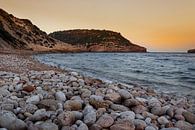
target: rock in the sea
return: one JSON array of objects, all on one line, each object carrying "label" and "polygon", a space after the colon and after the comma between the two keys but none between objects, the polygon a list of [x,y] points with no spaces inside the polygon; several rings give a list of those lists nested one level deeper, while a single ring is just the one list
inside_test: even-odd
[{"label": "rock in the sea", "polygon": [[97,121],[96,124],[100,125],[102,128],[107,128],[111,126],[114,122],[113,118],[111,116],[107,115],[105,115],[101,116]]},{"label": "rock in the sea", "polygon": [[55,93],[56,100],[62,101],[66,101],[66,97],[64,93],[61,91],[59,91]]},{"label": "rock in the sea", "polygon": [[135,113],[132,111],[124,111],[126,112],[121,112],[120,114],[120,118],[123,119],[130,120],[134,120],[135,118]]},{"label": "rock in the sea", "polygon": [[27,128],[27,127],[24,121],[21,120],[16,117],[12,112],[8,111],[0,111],[0,126],[4,128],[7,128],[9,130],[26,130]]},{"label": "rock in the sea", "polygon": [[145,121],[139,119],[135,119],[134,121],[135,129],[138,130],[145,130],[146,126],[147,126],[145,122]]},{"label": "rock in the sea", "polygon": [[39,103],[40,99],[41,98],[37,95],[33,95],[35,96],[29,97],[26,101],[26,103],[36,104],[35,105]]},{"label": "rock in the sea", "polygon": [[186,121],[191,122],[189,123],[195,124],[195,114],[194,114],[190,112],[186,111],[184,112],[183,113],[184,118],[185,116]]},{"label": "rock in the sea", "polygon": [[37,126],[39,130],[58,130],[58,126],[56,124],[49,122],[44,122],[38,125]]},{"label": "rock in the sea", "polygon": [[115,124],[111,126],[110,129],[111,130],[135,130],[135,128],[134,123],[130,120],[120,120],[122,121],[117,121],[114,123]]},{"label": "rock in the sea", "polygon": [[159,124],[163,125],[167,125],[165,124],[169,123],[168,119],[163,116],[162,116],[157,119],[159,123]]},{"label": "rock in the sea", "polygon": [[195,53],[195,49],[191,49],[186,52],[190,53]]},{"label": "rock in the sea", "polygon": [[191,124],[185,121],[179,120],[181,121],[177,121],[175,125],[175,127],[179,128],[181,130],[192,130],[192,128],[193,128]]}]

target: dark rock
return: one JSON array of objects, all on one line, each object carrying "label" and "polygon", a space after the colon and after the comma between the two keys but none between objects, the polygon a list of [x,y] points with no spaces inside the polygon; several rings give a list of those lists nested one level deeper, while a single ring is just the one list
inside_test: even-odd
[{"label": "dark rock", "polygon": [[187,51],[189,52],[187,53],[195,53],[195,49],[191,49]]}]

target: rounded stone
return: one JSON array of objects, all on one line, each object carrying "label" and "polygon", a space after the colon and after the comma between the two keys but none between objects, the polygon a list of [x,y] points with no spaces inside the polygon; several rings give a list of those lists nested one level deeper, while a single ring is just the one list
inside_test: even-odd
[{"label": "rounded stone", "polygon": [[192,125],[189,123],[185,121],[179,120],[181,121],[176,122],[175,127],[179,128],[181,130],[192,130]]},{"label": "rounded stone", "polygon": [[169,123],[168,119],[163,116],[162,116],[157,119],[158,123],[162,125],[167,125],[165,124]]},{"label": "rounded stone", "polygon": [[49,122],[44,122],[42,123],[38,125],[37,125],[39,129],[40,130],[58,130],[58,126],[56,124]]},{"label": "rounded stone", "polygon": [[134,120],[135,118],[135,113],[132,111],[124,111],[126,112],[122,112],[121,111],[120,116],[121,119]]},{"label": "rounded stone", "polygon": [[26,130],[27,126],[26,126],[25,122],[17,118],[12,112],[8,111],[1,111],[0,114],[0,126],[4,128],[6,128],[10,130]]},{"label": "rounded stone", "polygon": [[186,111],[184,112],[183,113],[184,118],[185,116],[186,121],[190,122],[191,124],[195,124],[195,114],[194,114],[190,112]]},{"label": "rounded stone", "polygon": [[139,119],[135,119],[134,121],[135,129],[138,130],[144,130],[147,125],[146,125],[145,121]]},{"label": "rounded stone", "polygon": [[59,91],[55,93],[56,100],[62,101],[66,101],[66,97],[64,93],[60,91]]},{"label": "rounded stone", "polygon": [[69,111],[65,112],[64,112],[60,114],[59,114],[57,118],[61,125],[72,125],[75,121],[75,117],[73,113]]},{"label": "rounded stone", "polygon": [[148,126],[144,129],[147,130],[157,130],[152,126]]},{"label": "rounded stone", "polygon": [[26,103],[36,104],[35,105],[39,103],[40,101],[40,97],[37,95],[35,95],[31,97],[26,100]]},{"label": "rounded stone", "polygon": [[125,111],[129,111],[129,108],[122,105],[116,104],[112,104],[111,103],[110,108],[115,111],[119,111],[124,112]]},{"label": "rounded stone", "polygon": [[96,120],[96,114],[93,110],[92,112],[90,112],[85,115],[84,114],[84,119],[83,120],[85,124],[90,125],[94,124]]},{"label": "rounded stone", "polygon": [[88,126],[86,124],[82,123],[81,122],[77,129],[78,130],[88,130]]},{"label": "rounded stone", "polygon": [[78,100],[69,100],[64,103],[64,108],[65,110],[69,110],[73,111],[82,110],[82,103]]},{"label": "rounded stone", "polygon": [[111,130],[135,130],[135,127],[133,122],[129,120],[120,120],[122,121],[117,121],[114,123],[115,124],[111,126],[110,129]]},{"label": "rounded stone", "polygon": [[97,121],[96,124],[100,125],[101,127],[106,128],[110,127],[114,122],[113,118],[111,116],[107,115],[105,115],[101,116]]},{"label": "rounded stone", "polygon": [[121,96],[117,93],[108,93],[110,94],[106,94],[105,98],[115,103],[120,103],[121,101]]},{"label": "rounded stone", "polygon": [[119,95],[120,93],[121,98],[126,99],[128,99],[132,97],[132,96],[128,91],[124,89],[120,89],[119,91],[118,89]]}]

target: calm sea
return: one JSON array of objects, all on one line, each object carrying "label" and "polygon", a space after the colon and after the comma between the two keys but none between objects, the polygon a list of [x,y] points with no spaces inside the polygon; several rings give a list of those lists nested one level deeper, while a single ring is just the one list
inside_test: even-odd
[{"label": "calm sea", "polygon": [[34,56],[41,62],[51,65],[79,72],[84,75],[102,79],[107,81],[116,82],[120,82],[128,84],[137,84],[141,85],[145,87],[152,87],[161,92],[170,93],[175,93],[179,95],[188,95],[195,96],[195,54],[179,53],[68,53],[64,54],[43,54]]}]

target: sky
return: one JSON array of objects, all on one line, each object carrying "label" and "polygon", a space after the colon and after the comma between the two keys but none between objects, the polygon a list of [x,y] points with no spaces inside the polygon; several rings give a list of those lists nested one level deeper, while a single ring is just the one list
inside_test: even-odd
[{"label": "sky", "polygon": [[195,0],[0,0],[0,8],[1,8],[17,17],[22,18],[29,19],[42,30],[48,33],[55,31],[63,30],[76,29],[101,29],[112,30],[120,33],[132,42],[139,45],[146,47],[150,51],[169,51],[173,52],[178,51],[185,51],[191,48],[195,48]]}]

